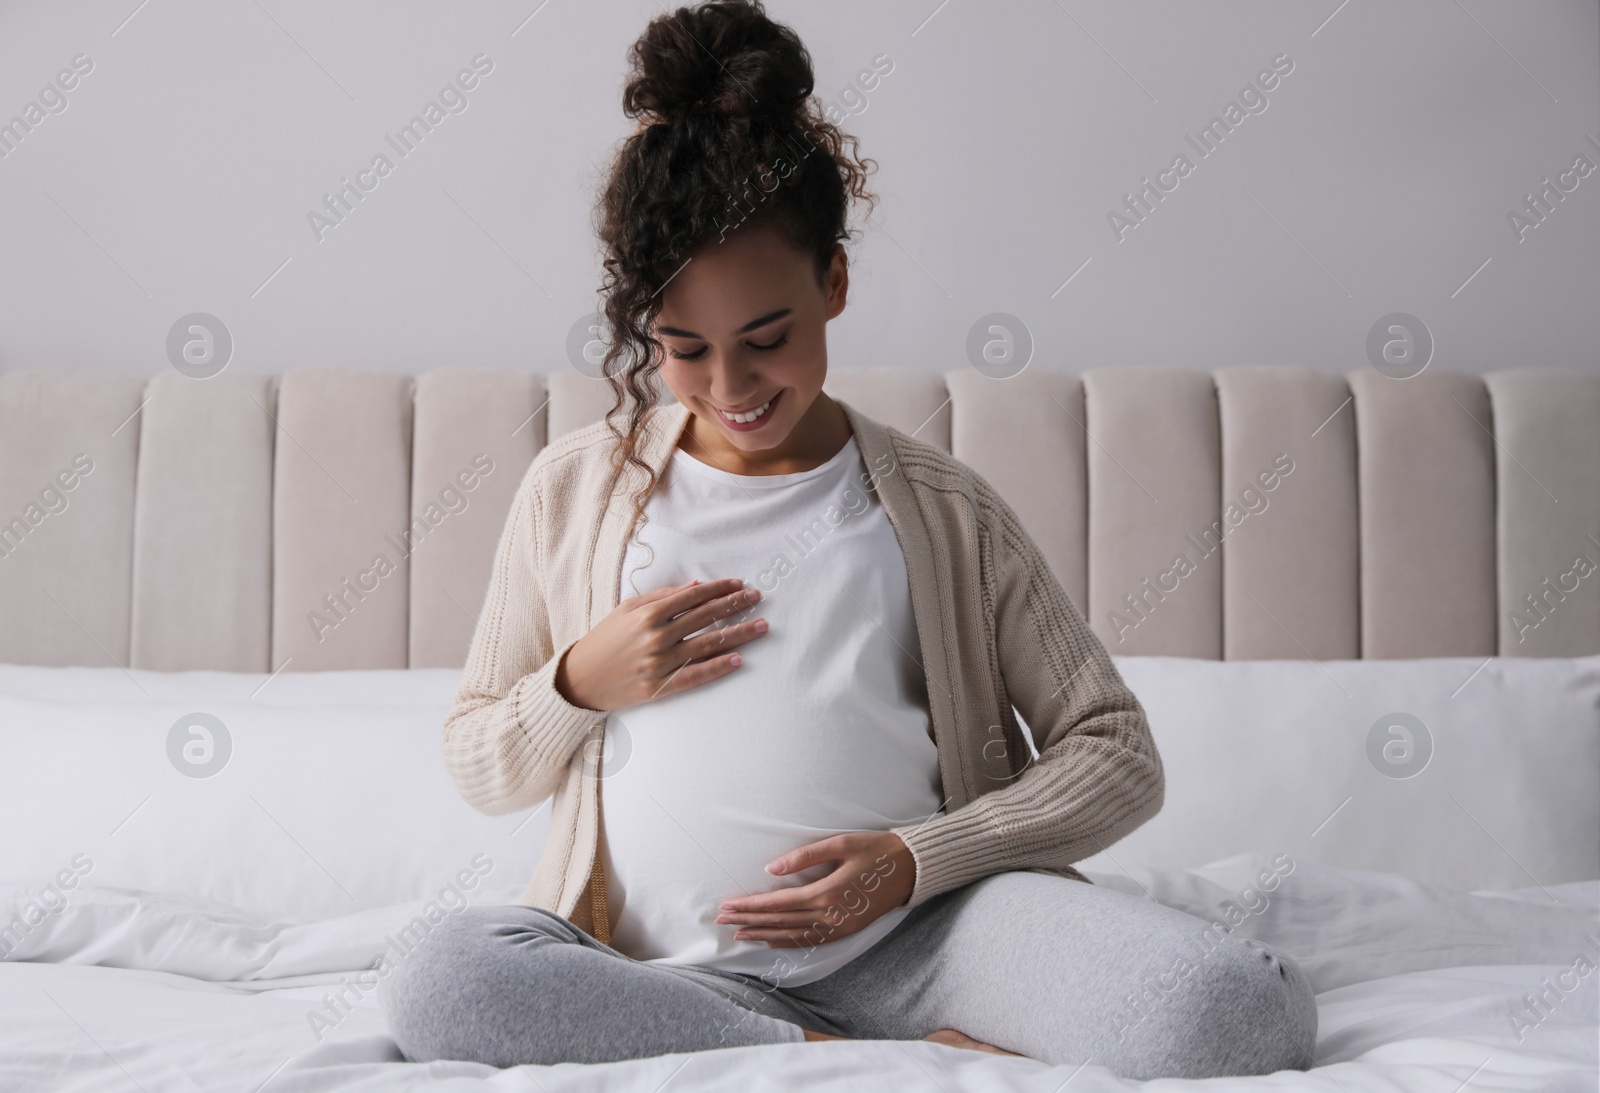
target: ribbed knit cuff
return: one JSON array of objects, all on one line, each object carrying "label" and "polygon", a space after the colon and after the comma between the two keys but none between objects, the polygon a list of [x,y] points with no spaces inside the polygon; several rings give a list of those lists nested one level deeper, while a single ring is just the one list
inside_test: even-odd
[{"label": "ribbed knit cuff", "polygon": [[903,906],[909,909],[941,893],[1009,868],[998,845],[999,837],[992,827],[992,820],[984,811],[971,804],[954,812],[917,823],[889,829],[905,842],[916,864],[915,884],[910,898]]},{"label": "ribbed knit cuff", "polygon": [[562,659],[579,638],[560,648],[542,667],[528,675],[515,686],[515,708],[517,720],[526,734],[526,742],[534,752],[545,755],[565,755],[574,750],[596,723],[605,719],[607,713],[574,705],[563,696],[554,682]]}]

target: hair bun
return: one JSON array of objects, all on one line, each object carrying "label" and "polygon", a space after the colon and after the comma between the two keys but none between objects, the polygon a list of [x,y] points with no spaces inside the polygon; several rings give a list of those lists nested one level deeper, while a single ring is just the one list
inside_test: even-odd
[{"label": "hair bun", "polygon": [[792,119],[815,88],[810,54],[793,30],[769,19],[758,0],[715,0],[692,7],[654,18],[630,50],[632,70],[623,90],[624,112],[630,117],[649,116],[648,120],[673,124],[696,110],[719,113],[732,118],[765,118],[776,121]]}]

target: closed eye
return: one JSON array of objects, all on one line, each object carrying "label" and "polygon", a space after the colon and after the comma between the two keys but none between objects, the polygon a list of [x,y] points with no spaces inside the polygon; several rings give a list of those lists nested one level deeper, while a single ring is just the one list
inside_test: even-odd
[{"label": "closed eye", "polygon": [[[749,342],[745,343],[749,348],[759,351],[772,351],[785,345],[787,341],[787,331],[771,343],[762,344]],[[675,350],[669,350],[670,355],[676,359],[690,361],[699,359],[705,354],[707,347],[703,345],[699,350],[689,354],[681,353]]]}]

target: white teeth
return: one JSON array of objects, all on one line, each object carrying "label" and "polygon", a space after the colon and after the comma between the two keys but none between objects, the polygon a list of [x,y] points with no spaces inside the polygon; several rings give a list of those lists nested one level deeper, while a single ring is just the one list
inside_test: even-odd
[{"label": "white teeth", "polygon": [[771,399],[753,411],[741,414],[731,414],[719,410],[727,419],[736,423],[748,423],[756,420],[763,415],[771,403]]}]

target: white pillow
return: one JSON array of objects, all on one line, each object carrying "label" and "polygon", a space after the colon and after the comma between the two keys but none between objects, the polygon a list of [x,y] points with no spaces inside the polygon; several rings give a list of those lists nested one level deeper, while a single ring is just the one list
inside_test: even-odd
[{"label": "white pillow", "polygon": [[1234,936],[1254,938],[1281,949],[1300,963],[1318,994],[1343,986],[1419,971],[1472,966],[1523,964],[1573,965],[1575,955],[1595,949],[1587,940],[1600,925],[1600,883],[1590,881],[1491,893],[1469,894],[1437,888],[1395,874],[1334,869],[1311,861],[1255,853],[1236,856],[1192,870],[1139,869],[1132,875],[1090,873],[1093,882],[1188,912]]},{"label": "white pillow", "polygon": [[[441,726],[460,676],[456,669],[282,673],[264,685],[265,675],[0,665],[0,831],[0,881],[108,884],[188,894],[275,916],[316,918],[436,896],[451,884],[473,903],[519,899],[545,842],[550,808],[494,818],[463,802],[440,757]],[[1217,662],[1165,657],[1115,657],[1118,669],[1147,708],[1167,772],[1167,802],[1156,818],[1079,867],[1109,873],[1159,865],[1195,867],[1251,850],[1355,869],[1390,871],[1454,889],[1516,888],[1600,878],[1600,658],[1494,660],[1461,688],[1481,660]],[[1436,751],[1420,774],[1402,781],[1382,776],[1367,759],[1367,731],[1380,714],[1409,710],[1428,726]],[[226,725],[232,753],[217,774],[192,778],[207,762],[203,739],[187,728],[198,711]]]},{"label": "white pillow", "polygon": [[[490,818],[462,800],[441,759],[442,724],[461,674],[449,669],[281,673],[263,686],[265,675],[0,665],[0,832],[0,881],[57,882],[65,891],[80,884],[118,885],[209,898],[267,915],[320,918],[425,898],[516,900],[527,885],[549,829],[549,808]],[[229,753],[215,774],[195,778],[224,753],[219,732],[210,746],[189,727],[196,712],[215,717],[226,729]]]},{"label": "white pillow", "polygon": [[1458,658],[1317,662],[1299,660],[1220,661],[1131,655],[1112,660],[1146,709],[1166,773],[1166,802],[1156,817],[1078,867],[1112,873],[1153,866],[1198,867],[1242,852],[1261,851],[1348,869],[1390,872],[1455,890],[1524,888],[1600,878],[1600,658]]}]

